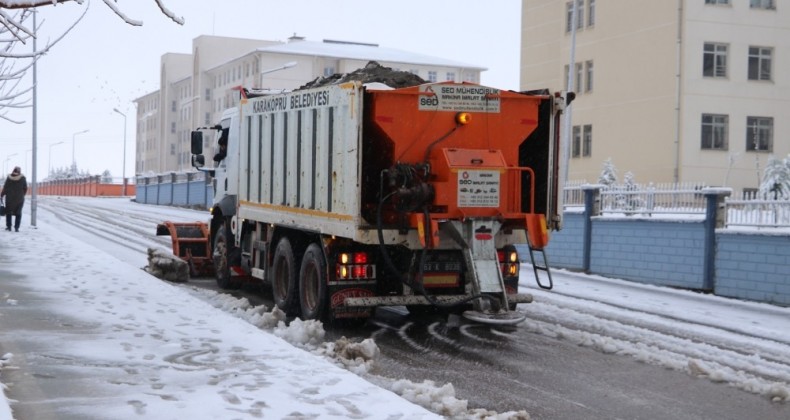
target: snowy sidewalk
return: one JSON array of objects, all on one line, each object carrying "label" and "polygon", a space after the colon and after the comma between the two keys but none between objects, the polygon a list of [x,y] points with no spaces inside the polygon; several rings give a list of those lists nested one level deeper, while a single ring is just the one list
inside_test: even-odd
[{"label": "snowy sidewalk", "polygon": [[[140,418],[174,419],[261,418],[369,418],[410,419],[439,418],[434,414],[335,365],[223,311],[108,254],[69,237],[47,224],[36,229],[26,228],[20,233],[1,232],[0,245],[0,378],[16,419],[117,419]],[[0,420],[12,419],[6,399],[0,393]]]}]

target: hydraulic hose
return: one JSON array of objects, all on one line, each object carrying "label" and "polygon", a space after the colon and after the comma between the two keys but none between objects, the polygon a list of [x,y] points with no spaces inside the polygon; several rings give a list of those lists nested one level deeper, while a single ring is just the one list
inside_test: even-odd
[{"label": "hydraulic hose", "polygon": [[[460,301],[452,303],[443,303],[438,301],[431,295],[427,293],[422,283],[415,281],[418,279],[422,279],[424,274],[424,263],[427,253],[427,247],[423,247],[418,263],[418,269],[417,276],[414,277],[414,281],[410,281],[408,273],[403,273],[399,271],[393,262],[385,245],[383,232],[382,211],[383,207],[387,200],[396,194],[397,190],[383,196],[383,184],[384,175],[389,171],[385,170],[381,172],[380,187],[380,198],[376,213],[377,233],[380,250],[383,259],[388,270],[398,277],[403,284],[415,290],[428,300],[431,305],[441,308],[450,308],[455,307],[479,298],[484,298],[495,301],[498,306],[499,301],[491,296],[481,294],[473,295]],[[429,218],[428,208],[422,209],[427,221]]]}]

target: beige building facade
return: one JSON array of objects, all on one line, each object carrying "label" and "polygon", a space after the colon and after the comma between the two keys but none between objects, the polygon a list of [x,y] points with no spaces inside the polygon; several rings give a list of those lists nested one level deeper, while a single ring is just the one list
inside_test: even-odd
[{"label": "beige building facade", "polygon": [[[543,0],[522,0],[521,89],[567,89],[569,67],[573,69],[574,89],[578,95],[571,108],[568,179],[596,182],[606,160],[611,158],[622,182],[625,172],[631,172],[638,183],[688,182],[730,187],[737,191],[755,189],[769,157],[784,158],[790,153],[790,40],[790,8],[771,0],[577,0],[575,43],[572,28],[573,4],[569,1]],[[574,45],[574,65],[569,66]]]},{"label": "beige building facade", "polygon": [[[194,38],[191,54],[168,53],[162,56],[160,74],[160,89],[137,98],[136,174],[159,174],[169,172],[191,171],[190,132],[198,127],[216,124],[224,110],[236,104],[239,87],[250,89],[293,90],[319,77],[350,72],[365,66],[371,59],[385,66],[414,73],[428,81],[464,81],[478,83],[484,67],[382,47],[372,44],[325,40],[319,43],[294,36],[283,42],[208,36]],[[206,140],[204,154],[213,157],[215,144]]]}]

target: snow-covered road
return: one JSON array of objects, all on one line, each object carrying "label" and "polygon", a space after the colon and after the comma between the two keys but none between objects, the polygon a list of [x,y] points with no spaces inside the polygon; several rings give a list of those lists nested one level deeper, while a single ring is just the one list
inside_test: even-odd
[{"label": "snow-covered road", "polygon": [[[414,327],[383,324],[370,334],[379,341],[394,335],[417,353],[436,351],[438,342],[452,349],[460,335],[474,341],[501,340],[536,346],[537,337],[543,337],[552,348],[561,345],[583,348],[623,360],[634,360],[672,370],[682,378],[697,378],[709,384],[726,385],[727,392],[721,391],[723,404],[729,399],[733,401],[732,413],[747,412],[758,418],[790,419],[790,309],[763,304],[744,302],[691,292],[657,287],[557,270],[554,274],[555,289],[548,292],[535,287],[531,269],[523,267],[521,287],[535,296],[535,303],[519,306],[530,315],[516,332],[504,333],[493,330],[482,334],[469,326],[454,330],[441,323],[425,325],[426,336],[410,337]],[[159,206],[140,205],[121,199],[98,199],[42,197],[39,203],[42,221],[55,224],[68,235],[103,250],[136,267],[144,266],[147,247],[155,246],[170,249],[170,238],[153,236],[156,224],[164,220],[183,221],[206,220],[206,212]],[[228,309],[241,318],[254,319],[259,313],[232,298],[194,292],[202,298]],[[567,401],[558,404],[581,404],[570,394]],[[534,387],[528,376],[514,379]],[[678,418],[706,418],[681,412]],[[730,398],[732,389],[743,394],[743,398]],[[706,391],[715,394],[719,388],[714,386]],[[626,415],[615,410],[606,415]],[[475,351],[467,351],[472,361]],[[453,376],[441,374],[442,379]]]}]

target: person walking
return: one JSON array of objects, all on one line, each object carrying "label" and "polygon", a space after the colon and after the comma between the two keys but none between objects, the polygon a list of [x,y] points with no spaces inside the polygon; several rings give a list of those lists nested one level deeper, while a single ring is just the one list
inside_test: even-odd
[{"label": "person walking", "polygon": [[17,165],[6,179],[0,194],[0,201],[5,200],[6,230],[10,232],[11,228],[12,216],[15,216],[14,225],[15,232],[18,232],[21,223],[22,211],[28,186],[25,176],[21,173],[21,169]]}]

